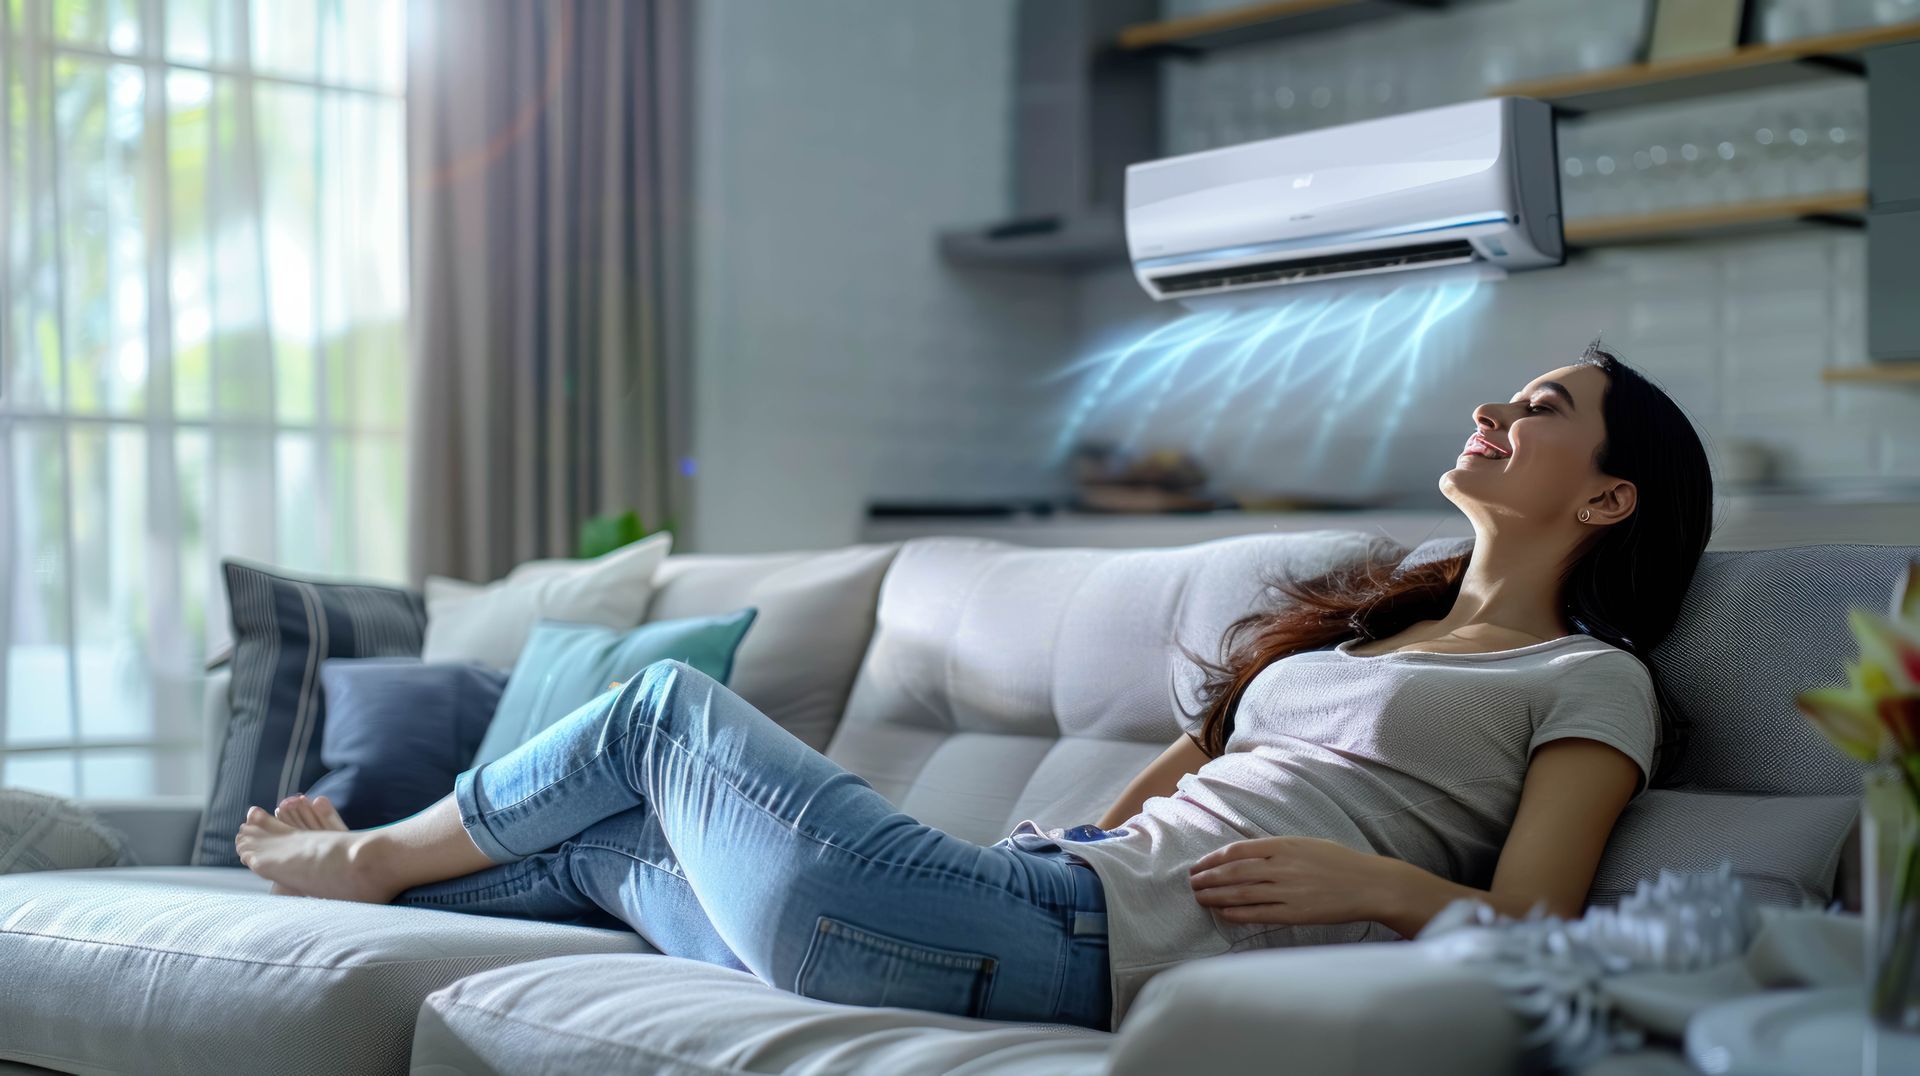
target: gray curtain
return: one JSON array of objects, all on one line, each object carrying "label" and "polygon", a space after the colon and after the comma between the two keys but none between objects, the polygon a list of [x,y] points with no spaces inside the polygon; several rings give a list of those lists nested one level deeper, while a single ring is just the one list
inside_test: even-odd
[{"label": "gray curtain", "polygon": [[526,558],[573,555],[582,519],[634,508],[649,528],[685,517],[678,464],[688,443],[688,234],[690,5],[684,0],[410,0],[408,108],[412,302],[409,532],[411,572],[491,580]]}]

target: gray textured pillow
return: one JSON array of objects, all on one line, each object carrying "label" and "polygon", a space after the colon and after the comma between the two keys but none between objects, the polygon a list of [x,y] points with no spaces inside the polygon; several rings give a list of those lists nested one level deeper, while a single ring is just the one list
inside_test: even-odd
[{"label": "gray textured pillow", "polygon": [[1826,907],[1831,900],[1841,855],[1859,808],[1859,796],[1779,796],[1724,794],[1653,788],[1631,802],[1614,828],[1589,894],[1589,904],[1612,904],[1633,892],[1639,880],[1655,878],[1662,867],[1695,872],[1715,870],[1726,859],[1752,898],[1763,904]]},{"label": "gray textured pillow", "polygon": [[48,870],[79,869],[116,866],[131,862],[123,838],[74,802],[58,796],[21,789],[0,789],[0,875]]}]

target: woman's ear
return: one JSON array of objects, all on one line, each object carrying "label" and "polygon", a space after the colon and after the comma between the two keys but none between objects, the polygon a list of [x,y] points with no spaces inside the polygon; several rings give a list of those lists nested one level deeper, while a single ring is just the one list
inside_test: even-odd
[{"label": "woman's ear", "polygon": [[1630,481],[1609,478],[1608,483],[1597,495],[1590,497],[1587,504],[1594,515],[1590,522],[1596,524],[1610,524],[1620,522],[1632,514],[1637,504],[1637,487]]}]

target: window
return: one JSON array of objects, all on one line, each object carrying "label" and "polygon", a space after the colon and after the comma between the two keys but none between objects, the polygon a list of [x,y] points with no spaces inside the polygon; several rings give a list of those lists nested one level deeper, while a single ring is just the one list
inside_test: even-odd
[{"label": "window", "polygon": [[204,656],[228,634],[219,560],[231,554],[314,572],[397,580],[403,575],[406,264],[403,109],[405,4],[388,0],[0,0],[0,70],[5,82],[0,188],[0,578],[0,783],[96,798],[201,792],[207,778],[200,732]]}]

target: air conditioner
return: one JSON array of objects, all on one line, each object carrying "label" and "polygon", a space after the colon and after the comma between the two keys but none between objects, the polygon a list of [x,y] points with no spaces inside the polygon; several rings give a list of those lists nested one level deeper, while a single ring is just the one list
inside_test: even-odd
[{"label": "air conditioner", "polygon": [[1154,299],[1177,299],[1378,274],[1424,272],[1467,265],[1497,273],[1558,265],[1564,261],[1554,123],[1550,105],[1527,98],[1507,97],[1474,101],[1130,165],[1126,172],[1125,231],[1136,278]]}]

